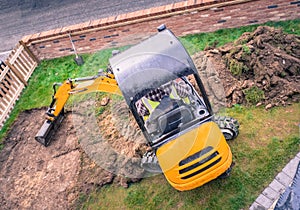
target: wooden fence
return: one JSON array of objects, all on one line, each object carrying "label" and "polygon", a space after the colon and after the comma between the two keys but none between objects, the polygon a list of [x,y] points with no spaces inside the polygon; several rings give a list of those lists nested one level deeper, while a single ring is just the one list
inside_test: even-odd
[{"label": "wooden fence", "polygon": [[32,54],[24,43],[21,41],[14,49],[10,54],[6,60],[6,61],[0,63],[0,130],[4,123],[9,116],[9,115],[20,95],[23,89],[27,84],[27,82],[32,73],[37,66],[38,62],[37,58]]}]

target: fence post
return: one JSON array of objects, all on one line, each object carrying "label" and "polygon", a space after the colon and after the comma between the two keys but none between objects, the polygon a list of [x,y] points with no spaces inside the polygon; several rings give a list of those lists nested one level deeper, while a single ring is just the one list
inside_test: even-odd
[{"label": "fence post", "polygon": [[32,53],[25,43],[21,40],[20,39],[19,44],[23,46],[25,50],[31,57],[36,63],[39,63],[39,61],[37,57]]},{"label": "fence post", "polygon": [[28,85],[26,81],[14,66],[12,65],[7,61],[6,60],[6,64],[10,69],[18,78],[26,87]]}]

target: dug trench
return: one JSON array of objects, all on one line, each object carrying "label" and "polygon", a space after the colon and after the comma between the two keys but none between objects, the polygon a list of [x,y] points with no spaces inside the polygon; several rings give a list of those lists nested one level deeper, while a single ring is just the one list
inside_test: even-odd
[{"label": "dug trench", "polygon": [[[117,153],[124,154],[120,160],[113,154],[108,154],[109,158],[105,159],[106,163],[105,169],[97,165],[97,159],[91,158],[92,153],[102,154],[107,150],[99,140],[81,144],[79,143],[80,133],[73,124],[75,119],[80,122],[85,126],[88,120],[81,120],[81,114],[68,112],[65,114],[65,118],[57,132],[53,135],[51,143],[48,147],[43,146],[34,139],[36,134],[43,122],[46,109],[33,109],[21,113],[13,125],[5,140],[4,147],[0,154],[0,203],[1,209],[68,209],[73,208],[79,195],[88,193],[92,190],[100,187],[106,184],[114,183],[127,188],[129,183],[139,181],[143,174],[143,170],[137,170],[137,175],[132,178],[125,178],[128,173],[124,168],[131,166],[132,162],[139,160],[142,154],[141,150],[146,151],[147,147],[143,140],[140,132],[135,133],[130,125],[123,127],[123,131],[119,125],[114,125],[113,114],[105,113],[106,117],[99,119],[100,126],[104,126],[108,129],[101,133],[106,142],[110,142],[112,147]],[[116,165],[120,165],[119,175],[108,169]],[[125,138],[140,138],[140,142],[129,141]],[[96,148],[91,152],[90,147]],[[119,106],[117,111],[121,111]]]},{"label": "dug trench", "polygon": [[[141,156],[148,148],[142,135],[124,104],[114,104],[110,101],[103,106],[111,106],[97,117],[96,125],[101,128],[100,134],[116,153],[124,155],[120,158],[114,155],[106,163],[106,167],[100,167],[96,159],[90,157],[96,152],[105,154],[105,149],[101,149],[101,142],[86,138],[87,145],[78,140],[87,133],[94,132],[91,126],[87,126],[88,120],[82,120],[83,116],[75,112],[67,112],[64,121],[53,137],[50,146],[45,147],[37,142],[34,137],[44,120],[45,109],[34,109],[22,112],[12,126],[4,141],[4,147],[0,154],[0,203],[1,209],[69,209],[75,207],[80,194],[85,194],[106,184],[112,183],[127,187],[130,182],[138,182],[143,175],[144,171],[138,168],[135,172],[135,178],[128,178],[128,164],[131,166],[138,163]],[[283,33],[280,29],[265,27],[259,27],[254,32],[243,34],[237,41],[218,48],[209,48],[202,52],[196,53],[193,58],[215,110],[219,107],[225,106],[229,107],[237,104],[263,106],[267,109],[276,106],[286,106],[294,102],[299,102],[300,95],[300,42],[298,36]],[[106,170],[117,164],[121,170],[117,172],[123,176],[115,175],[114,170]],[[73,121],[82,122],[81,127],[87,127],[87,129],[78,130],[78,126],[74,125]],[[121,121],[115,117],[114,113],[119,113],[122,117]],[[86,153],[88,147],[90,154]],[[90,105],[84,103],[85,107]],[[98,148],[97,152],[94,148]]]}]

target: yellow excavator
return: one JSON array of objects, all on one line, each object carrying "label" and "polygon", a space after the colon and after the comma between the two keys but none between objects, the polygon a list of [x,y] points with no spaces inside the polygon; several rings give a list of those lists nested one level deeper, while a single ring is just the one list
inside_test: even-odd
[{"label": "yellow excavator", "polygon": [[[62,84],[54,84],[54,94],[49,108],[46,113],[47,118],[35,138],[43,145],[48,146],[52,136],[64,118],[64,106],[72,94],[83,94],[96,91],[113,93],[123,96],[129,108],[152,150],[144,155],[141,162],[146,171],[154,172],[162,171],[170,184],[179,191],[194,189],[216,178],[229,176],[232,166],[232,153],[226,140],[237,138],[239,125],[237,121],[229,117],[215,117],[202,82],[193,61],[181,43],[171,31],[163,25],[158,28],[157,34],[126,50],[110,57],[108,70],[99,72],[97,76],[75,79],[68,79]],[[142,116],[138,105],[149,93],[178,80],[185,86],[185,98],[165,96],[153,105],[149,116]]]}]

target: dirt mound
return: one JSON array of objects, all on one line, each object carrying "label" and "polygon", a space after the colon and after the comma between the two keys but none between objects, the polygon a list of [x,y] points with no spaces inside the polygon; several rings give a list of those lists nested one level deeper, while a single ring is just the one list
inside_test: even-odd
[{"label": "dirt mound", "polygon": [[216,49],[209,49],[204,52],[197,54],[194,58],[197,67],[203,66],[203,57],[206,57],[214,67],[218,74],[218,76],[224,87],[227,107],[236,104],[240,104],[265,105],[267,109],[275,106],[288,104],[291,102],[298,102],[300,98],[300,37],[295,35],[285,34],[281,29],[277,29],[265,26],[260,26],[252,33],[248,32],[243,34],[237,41]]}]

